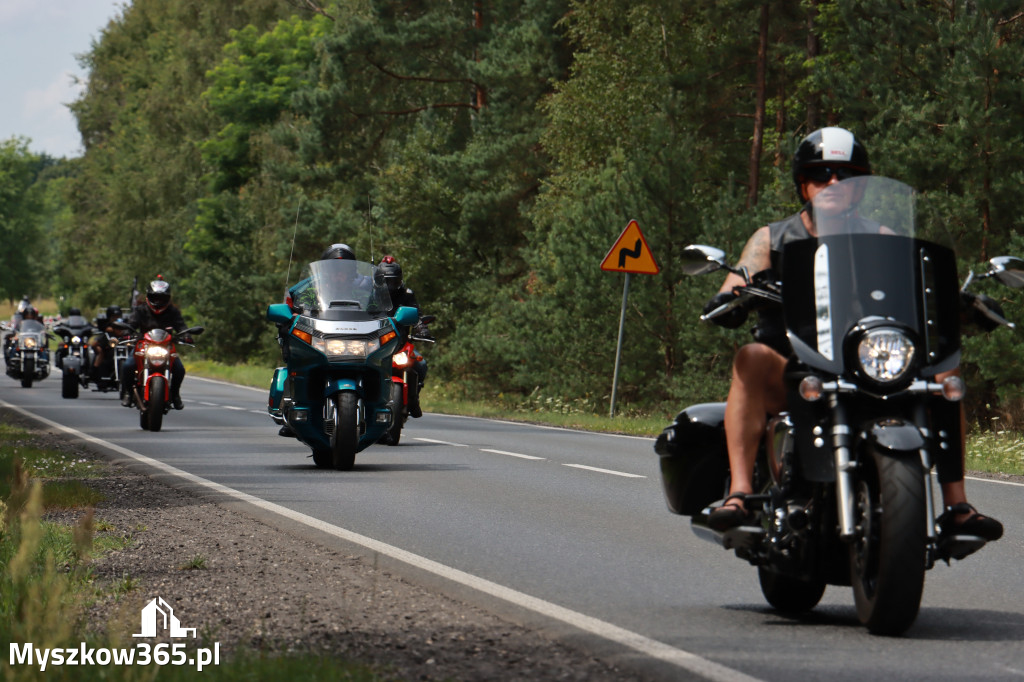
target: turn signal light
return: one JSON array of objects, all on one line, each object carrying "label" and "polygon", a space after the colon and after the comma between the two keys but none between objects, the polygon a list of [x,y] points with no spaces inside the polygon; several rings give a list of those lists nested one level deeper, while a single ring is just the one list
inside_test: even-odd
[{"label": "turn signal light", "polygon": [[300,330],[296,328],[292,330],[291,334],[302,340],[306,343],[312,345],[312,336],[310,333]]},{"label": "turn signal light", "polygon": [[811,375],[804,378],[799,385],[799,394],[805,401],[813,402],[821,399],[823,392],[823,382],[819,377]]},{"label": "turn signal light", "polygon": [[396,337],[396,333],[394,331],[390,331],[380,336],[380,346],[385,344]]}]

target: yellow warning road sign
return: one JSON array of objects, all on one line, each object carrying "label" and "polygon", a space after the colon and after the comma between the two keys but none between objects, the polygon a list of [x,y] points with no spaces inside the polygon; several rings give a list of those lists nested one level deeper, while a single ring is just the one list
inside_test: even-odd
[{"label": "yellow warning road sign", "polygon": [[636,220],[631,220],[605,257],[601,264],[601,270],[610,271],[643,274],[658,274],[659,268],[643,235]]}]

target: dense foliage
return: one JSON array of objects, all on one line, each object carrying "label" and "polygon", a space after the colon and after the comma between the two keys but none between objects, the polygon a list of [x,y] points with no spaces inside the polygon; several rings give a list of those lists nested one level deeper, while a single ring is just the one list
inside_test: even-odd
[{"label": "dense foliage", "polygon": [[[340,0],[327,4],[281,0],[132,0],[85,57],[89,87],[74,105],[86,152],[65,184],[73,217],[52,235],[62,254],[74,253],[75,268],[59,267],[54,285],[88,307],[120,302],[134,277],[167,276],[191,320],[208,325],[204,348],[218,359],[274,361],[277,347],[262,314],[305,262],[334,240],[350,243],[364,260],[394,253],[425,308],[438,316],[432,369],[478,395],[540,393],[607,405],[624,276],[599,271],[600,260],[630,219],[637,219],[661,268],[659,276],[632,276],[619,400],[638,407],[722,397],[733,347],[747,336],[696,324],[699,308],[720,280],[682,277],[677,254],[689,242],[712,243],[736,257],[753,229],[797,209],[788,167],[791,150],[804,134],[825,124],[843,125],[867,142],[876,172],[898,178],[942,200],[957,238],[963,271],[993,255],[1024,253],[1019,237],[1024,138],[1024,16],[1010,2],[805,0],[801,4],[747,0],[489,0]],[[975,417],[988,405],[1016,413],[1023,371],[998,359],[1020,352],[1020,340],[1004,330],[968,344]],[[1007,290],[989,290],[1018,320],[1022,309]]]}]

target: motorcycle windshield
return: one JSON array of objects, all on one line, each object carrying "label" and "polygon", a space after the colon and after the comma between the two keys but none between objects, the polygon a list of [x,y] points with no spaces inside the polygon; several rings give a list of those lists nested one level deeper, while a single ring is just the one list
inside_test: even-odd
[{"label": "motorcycle windshield", "polygon": [[22,320],[18,327],[19,334],[39,334],[45,332],[45,328],[43,324],[36,320]]},{"label": "motorcycle windshield", "polygon": [[331,259],[312,262],[304,268],[302,280],[291,289],[293,304],[302,308],[303,314],[324,319],[344,319],[354,315],[375,317],[386,316],[391,307],[390,295],[383,278],[377,275],[376,268],[371,264],[353,260]]},{"label": "motorcycle windshield", "polygon": [[784,245],[782,261],[783,312],[788,336],[798,359],[812,367],[838,375],[858,366],[857,345],[864,329],[882,326],[900,329],[912,339],[921,377],[951,369],[959,364],[959,291],[953,244],[940,218],[940,207],[931,205],[909,186],[888,178],[862,175],[826,187],[812,200],[813,230],[814,236]]}]

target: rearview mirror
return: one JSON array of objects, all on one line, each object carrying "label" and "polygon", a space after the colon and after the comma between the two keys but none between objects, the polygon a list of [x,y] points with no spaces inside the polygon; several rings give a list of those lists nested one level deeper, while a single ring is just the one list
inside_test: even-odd
[{"label": "rearview mirror", "polygon": [[1008,256],[1001,256],[990,259],[989,263],[990,269],[990,273],[1000,281],[1004,285],[1015,289],[1024,287],[1024,260],[1016,257]]},{"label": "rearview mirror", "polygon": [[397,309],[394,318],[397,324],[405,326],[410,326],[416,323],[419,319],[419,314],[416,308],[409,306],[402,306]]},{"label": "rearview mirror", "polygon": [[714,247],[703,245],[689,245],[682,251],[682,271],[688,275],[700,275],[714,272],[725,267],[725,253],[721,250]]},{"label": "rearview mirror", "polygon": [[290,324],[292,317],[292,311],[288,304],[282,303],[268,305],[266,316],[267,320],[279,325]]}]

